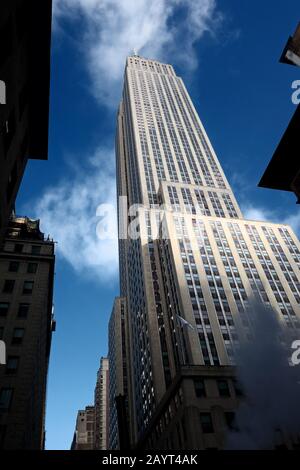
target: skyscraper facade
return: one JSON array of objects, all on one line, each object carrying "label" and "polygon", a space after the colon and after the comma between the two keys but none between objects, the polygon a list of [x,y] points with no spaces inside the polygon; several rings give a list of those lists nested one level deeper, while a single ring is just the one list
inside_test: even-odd
[{"label": "skyscraper facade", "polygon": [[108,449],[109,421],[109,362],[108,358],[102,357],[100,363],[100,367],[97,374],[97,380],[95,389],[94,404],[95,419],[94,420],[94,449],[99,450],[104,450]]},{"label": "skyscraper facade", "polygon": [[95,414],[95,410],[94,406],[86,406],[84,410],[79,410],[77,415],[75,431],[72,442],[71,446],[71,450],[94,450],[94,432]]},{"label": "skyscraper facade", "polygon": [[130,363],[128,389],[130,425],[132,444],[155,448],[221,448],[224,444],[224,431],[232,425],[233,414],[239,401],[240,391],[235,381],[234,360],[241,339],[240,326],[246,339],[251,340],[251,321],[247,309],[251,296],[257,296],[266,304],[273,307],[282,323],[296,332],[300,325],[300,245],[291,228],[285,225],[245,220],[208,137],[181,78],[176,75],[172,66],[137,56],[127,57],[122,100],[118,110],[116,145],[119,228],[120,282],[122,296],[125,300]]},{"label": "skyscraper facade", "polygon": [[[126,310],[126,301],[124,298],[116,297],[109,323],[109,336],[108,340],[109,352],[109,365],[110,363],[109,373],[109,449],[120,449],[124,440],[128,442],[128,435],[129,431],[128,422],[128,395],[129,365],[128,324]],[[119,402],[115,400],[119,396]],[[117,409],[119,405],[122,409]]]}]

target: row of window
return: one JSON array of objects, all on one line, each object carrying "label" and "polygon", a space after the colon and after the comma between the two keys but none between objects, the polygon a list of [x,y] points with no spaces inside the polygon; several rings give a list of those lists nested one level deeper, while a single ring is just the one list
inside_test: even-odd
[{"label": "row of window", "polygon": [[[2,292],[8,294],[12,293],[14,290],[15,285],[16,281],[11,279],[9,279],[4,281]],[[23,283],[23,287],[22,294],[24,294],[28,295],[32,294],[34,285],[34,281],[24,281]]]},{"label": "row of window", "polygon": [[[11,375],[16,374],[19,366],[20,358],[19,356],[8,356],[7,358],[5,372],[6,375]],[[0,400],[0,410],[1,408],[1,398]],[[20,338],[16,338],[17,340]]]},{"label": "row of window", "polygon": [[[207,397],[207,393],[206,389],[205,380],[200,378],[196,378],[195,380],[194,378],[194,385],[196,397],[200,398],[204,398]],[[225,379],[219,379],[216,381],[217,385],[220,398],[221,397],[230,397],[231,395],[229,385],[227,380]],[[236,393],[239,394],[237,388]]]},{"label": "row of window", "polygon": [[[22,344],[25,332],[25,329],[23,328],[14,328],[12,337],[11,338],[11,345],[18,345]],[[0,327],[0,340],[3,339],[4,331],[4,327]]]},{"label": "row of window", "polygon": [[[18,312],[17,316],[20,318],[27,318],[30,306],[30,304],[28,303],[20,303],[18,308]],[[9,311],[10,307],[10,303],[6,302],[0,302],[0,318],[6,317]]]},{"label": "row of window", "polygon": [[[212,414],[209,412],[200,412],[200,420],[202,431],[205,434],[211,434],[215,432],[214,426],[213,423]],[[231,411],[229,412],[224,412],[225,421],[227,426],[230,430],[235,430],[236,432],[237,428],[235,422],[235,413]]]},{"label": "row of window", "polygon": [[[8,271],[11,272],[18,272],[21,264],[19,261],[11,261],[9,262]],[[27,268],[26,272],[31,274],[35,274],[37,271],[38,263],[31,262],[27,264]]]},{"label": "row of window", "polygon": [[[234,207],[234,205],[229,194],[223,192],[220,196],[217,192],[208,191],[209,199],[213,209],[213,212],[210,211],[207,198],[203,190],[194,189],[194,193],[197,200],[197,204],[194,204],[192,191],[188,188],[181,188],[181,194],[183,201],[183,206],[180,203],[178,194],[175,186],[168,186],[168,191],[170,203],[173,209],[177,212],[183,212],[183,207],[187,213],[194,214],[200,211],[201,214],[210,216],[211,215],[224,218],[226,216],[233,218],[238,218],[238,215]],[[226,215],[222,205],[222,199],[229,214]]]},{"label": "row of window", "polygon": [[[14,248],[14,253],[23,253],[24,251],[24,247],[25,245],[21,243],[15,243]],[[41,250],[41,246],[39,245],[31,245],[31,249],[30,253],[34,255],[36,255],[40,254]],[[28,253],[27,251],[26,254]],[[27,244],[26,246],[28,246]]]}]

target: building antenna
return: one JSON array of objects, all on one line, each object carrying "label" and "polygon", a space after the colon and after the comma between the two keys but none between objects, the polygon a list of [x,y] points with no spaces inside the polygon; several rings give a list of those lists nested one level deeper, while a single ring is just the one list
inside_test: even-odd
[{"label": "building antenna", "polygon": [[134,56],[138,56],[138,52],[136,48],[133,49],[133,54]]}]

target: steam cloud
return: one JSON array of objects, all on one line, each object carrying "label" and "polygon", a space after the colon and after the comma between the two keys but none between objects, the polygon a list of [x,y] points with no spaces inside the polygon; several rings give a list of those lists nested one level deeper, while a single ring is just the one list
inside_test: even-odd
[{"label": "steam cloud", "polygon": [[252,342],[242,342],[237,359],[237,375],[245,396],[236,414],[236,426],[238,431],[229,433],[227,441],[227,448],[252,450],[257,449],[271,449],[278,445],[283,444],[283,439],[290,438],[295,440],[295,436],[300,434],[300,408],[299,404],[300,380],[300,366],[289,366],[289,360],[292,354],[290,347],[295,338],[292,334],[284,332],[275,312],[267,306],[253,299],[249,311],[252,319],[254,338]]}]

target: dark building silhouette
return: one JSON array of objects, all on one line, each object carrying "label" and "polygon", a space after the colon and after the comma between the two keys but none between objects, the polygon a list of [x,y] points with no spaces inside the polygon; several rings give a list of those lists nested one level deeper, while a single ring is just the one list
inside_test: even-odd
[{"label": "dark building silhouette", "polygon": [[[288,191],[294,192],[297,198],[297,204],[300,204],[300,163],[299,159],[300,143],[299,135],[300,121],[300,107],[299,105],[295,112],[264,174],[259,183],[259,187]],[[280,59],[281,63],[300,66],[300,22],[292,38],[290,37]]]},{"label": "dark building silhouette", "polygon": [[260,187],[294,192],[297,198],[297,203],[300,204],[300,158],[299,160],[300,144],[299,132],[300,126],[300,106],[298,106],[268,166],[259,184]]},{"label": "dark building silhouette", "polygon": [[50,70],[51,16],[52,0],[1,0],[0,7],[0,69],[1,91],[5,88],[6,94],[5,104],[0,104],[0,243],[6,230],[9,217],[14,206],[17,194],[28,159],[41,159],[46,160],[48,156],[48,130],[49,108]]},{"label": "dark building silhouette", "polygon": [[0,365],[0,448],[7,449],[43,449],[44,443],[45,411],[47,376],[52,334],[55,328],[52,305],[54,270],[54,242],[44,237],[39,228],[39,222],[23,217],[14,217],[10,222],[4,240],[3,249],[0,253],[0,339],[6,343],[6,365]]}]

